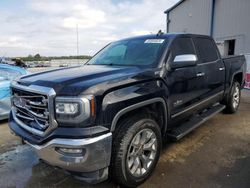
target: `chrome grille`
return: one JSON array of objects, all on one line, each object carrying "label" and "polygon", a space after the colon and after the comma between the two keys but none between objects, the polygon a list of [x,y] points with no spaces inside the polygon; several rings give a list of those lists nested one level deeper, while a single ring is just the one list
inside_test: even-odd
[{"label": "chrome grille", "polygon": [[21,91],[16,89],[12,89],[13,95],[13,100],[12,98],[13,105],[16,109],[16,116],[25,124],[31,127],[40,131],[44,131],[48,128],[49,124],[49,118],[48,101],[48,97],[45,95],[41,95],[33,93]]},{"label": "chrome grille", "polygon": [[16,82],[12,84],[12,111],[13,117],[18,124],[23,128],[35,135],[43,136],[47,134],[57,127],[57,124],[54,117],[54,107],[53,103],[55,95],[54,90],[50,88],[39,86],[31,86],[29,87],[20,85]]}]

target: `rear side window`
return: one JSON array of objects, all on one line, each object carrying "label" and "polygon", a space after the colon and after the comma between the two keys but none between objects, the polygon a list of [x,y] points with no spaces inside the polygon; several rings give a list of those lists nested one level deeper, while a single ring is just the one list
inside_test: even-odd
[{"label": "rear side window", "polygon": [[179,55],[192,54],[196,54],[194,48],[192,41],[190,38],[178,38],[173,42],[170,52],[171,50],[171,60],[173,61],[176,56]]},{"label": "rear side window", "polygon": [[218,55],[216,49],[216,47],[212,40],[205,38],[195,38],[194,41],[195,45],[197,49],[198,55],[199,53],[201,63],[211,62],[214,61],[218,60]]}]

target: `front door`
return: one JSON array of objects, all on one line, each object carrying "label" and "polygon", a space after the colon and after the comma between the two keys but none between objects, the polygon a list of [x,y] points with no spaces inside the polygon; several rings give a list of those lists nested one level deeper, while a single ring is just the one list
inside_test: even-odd
[{"label": "front door", "polygon": [[[169,110],[171,114],[172,119],[176,117],[181,116],[183,112],[187,111],[187,108],[200,100],[200,96],[204,91],[203,84],[204,86],[204,77],[197,77],[197,66],[191,66],[185,67],[180,68],[170,69],[167,74],[165,80],[167,84],[169,91]],[[192,39],[187,37],[182,37],[174,40],[170,47],[170,52],[168,56],[167,64],[171,64],[174,60],[175,57],[179,55],[192,54],[196,55],[194,45]]]}]

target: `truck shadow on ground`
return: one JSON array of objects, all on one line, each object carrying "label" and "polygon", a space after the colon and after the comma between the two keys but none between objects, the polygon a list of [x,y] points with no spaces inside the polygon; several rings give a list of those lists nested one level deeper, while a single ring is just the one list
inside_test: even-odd
[{"label": "truck shadow on ground", "polygon": [[32,174],[26,184],[25,187],[58,187],[62,188],[75,187],[95,188],[112,187],[118,187],[112,181],[108,180],[102,183],[94,185],[91,185],[76,179],[72,176],[60,169],[55,169],[57,168],[52,167],[41,161],[40,160],[37,164],[32,167]]}]

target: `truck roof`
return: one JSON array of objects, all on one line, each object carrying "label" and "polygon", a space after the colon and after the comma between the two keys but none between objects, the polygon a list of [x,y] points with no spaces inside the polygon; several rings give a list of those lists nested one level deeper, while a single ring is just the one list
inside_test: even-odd
[{"label": "truck roof", "polygon": [[161,35],[154,34],[144,35],[132,37],[127,38],[119,40],[120,41],[126,40],[141,39],[169,39],[173,38],[171,39],[181,36],[185,36],[189,37],[191,36],[195,37],[193,36],[200,37],[206,37],[211,38],[210,36],[204,35],[195,34],[187,33],[168,33],[166,34],[159,34]]}]

